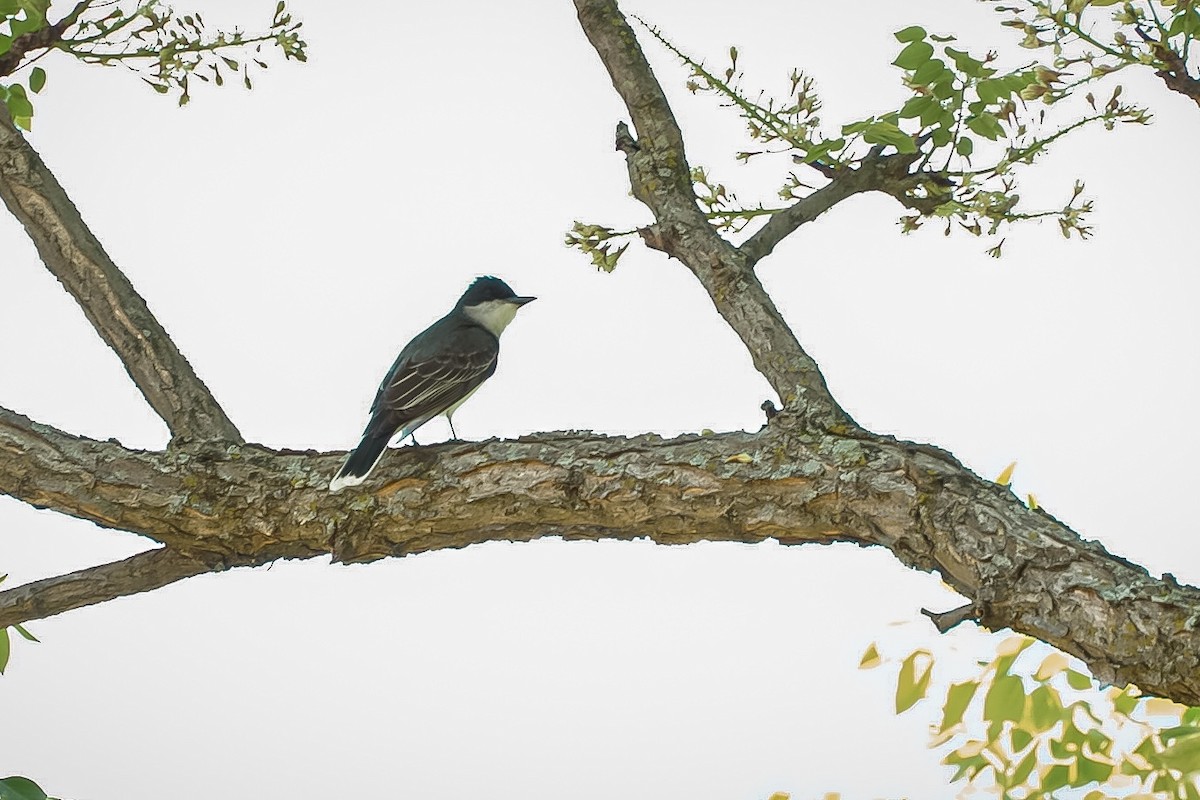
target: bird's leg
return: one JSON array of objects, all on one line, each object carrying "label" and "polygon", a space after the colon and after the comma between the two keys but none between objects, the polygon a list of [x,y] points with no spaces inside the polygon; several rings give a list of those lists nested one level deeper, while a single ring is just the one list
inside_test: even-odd
[{"label": "bird's leg", "polygon": [[452,422],[452,418],[449,416],[447,416],[447,420],[451,430],[452,436],[452,441],[459,441],[457,436]]}]

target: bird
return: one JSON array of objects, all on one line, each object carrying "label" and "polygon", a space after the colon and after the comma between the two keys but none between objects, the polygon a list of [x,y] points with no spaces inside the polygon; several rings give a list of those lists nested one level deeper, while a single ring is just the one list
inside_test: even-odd
[{"label": "bird", "polygon": [[399,432],[401,441],[437,415],[445,415],[450,423],[452,437],[456,439],[451,416],[496,370],[499,352],[499,338],[520,308],[537,298],[517,295],[501,278],[483,275],[471,283],[450,312],[413,338],[402,350],[381,384],[371,408],[371,416],[358,445],[349,455],[330,483],[329,492],[337,492],[348,486],[361,484],[379,461],[393,437]]}]

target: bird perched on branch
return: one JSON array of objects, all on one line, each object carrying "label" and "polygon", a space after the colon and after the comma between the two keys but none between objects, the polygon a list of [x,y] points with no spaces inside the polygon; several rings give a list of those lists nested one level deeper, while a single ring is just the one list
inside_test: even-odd
[{"label": "bird perched on branch", "polygon": [[350,454],[329,485],[331,492],[362,483],[382,456],[392,438],[398,433],[404,439],[437,415],[445,414],[455,437],[451,416],[495,372],[499,351],[499,337],[521,307],[536,298],[519,296],[502,280],[487,275],[474,281],[449,313],[412,339],[404,348],[381,384],[371,410],[371,416],[360,443]]}]

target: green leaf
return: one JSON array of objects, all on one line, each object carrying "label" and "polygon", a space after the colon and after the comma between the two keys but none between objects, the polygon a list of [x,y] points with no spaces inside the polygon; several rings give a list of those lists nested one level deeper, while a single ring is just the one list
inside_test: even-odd
[{"label": "green leaf", "polygon": [[968,137],[962,136],[956,144],[955,148],[957,153],[962,156],[969,157],[973,151],[973,141]]},{"label": "green leaf", "polygon": [[968,119],[967,126],[971,131],[993,142],[1005,134],[1000,124],[999,120],[993,115],[989,113],[983,113]]},{"label": "green leaf", "polygon": [[1120,714],[1127,715],[1131,713],[1136,707],[1140,701],[1140,697],[1132,693],[1128,687],[1113,699],[1114,710]]},{"label": "green leaf", "polygon": [[1010,738],[1014,754],[1024,750],[1034,738],[1032,734],[1022,728],[1014,727],[1010,733]]},{"label": "green leaf", "polygon": [[919,85],[927,85],[933,82],[942,76],[947,75],[952,78],[953,74],[947,69],[944,61],[936,58],[932,58],[921,64],[914,72],[911,79],[912,83]]},{"label": "green leaf", "polygon": [[987,77],[994,71],[986,68],[984,62],[974,58],[964,51],[949,47],[944,48],[945,53],[953,59],[957,68],[967,76],[977,78],[982,78]]},{"label": "green leaf", "polygon": [[948,692],[946,702],[943,709],[943,721],[941,727],[943,733],[959,723],[979,687],[979,682],[974,680],[961,683],[952,684]]},{"label": "green leaf", "polygon": [[901,42],[911,42],[921,40],[925,38],[927,34],[925,29],[919,26],[910,26],[894,33],[895,38]]},{"label": "green leaf", "polygon": [[955,118],[952,112],[943,108],[940,102],[935,102],[922,112],[919,119],[922,128],[930,127],[936,125],[949,129],[953,128],[955,122]]},{"label": "green leaf", "polygon": [[852,135],[863,131],[875,121],[872,119],[866,119],[843,125],[841,131],[842,135],[845,136]]},{"label": "green leaf", "polygon": [[987,104],[993,104],[999,100],[1008,98],[1016,91],[1025,86],[1023,85],[1017,89],[1012,88],[1005,79],[987,79],[979,82],[976,86],[976,90],[980,100]]},{"label": "green leaf", "polygon": [[1166,771],[1162,771],[1155,779],[1151,787],[1155,793],[1161,793],[1169,797],[1176,795],[1176,789],[1178,785],[1178,781]]},{"label": "green leaf", "polygon": [[[903,662],[898,676],[895,702],[897,714],[904,712],[925,696],[932,676],[933,658],[927,650],[917,650],[910,654]],[[917,659],[922,659],[924,663],[923,669],[918,673]]]},{"label": "green leaf", "polygon": [[11,776],[0,780],[0,800],[47,800],[47,795],[39,786],[30,779],[18,776]]},{"label": "green leaf", "polygon": [[1176,769],[1187,774],[1200,772],[1200,736],[1188,736],[1175,741],[1158,754],[1157,761],[1168,769]]},{"label": "green leaf", "polygon": [[1037,764],[1037,750],[1035,749],[1028,753],[1025,757],[1009,774],[1009,786],[1014,787],[1023,784]]},{"label": "green leaf", "polygon": [[1019,92],[1031,84],[1036,83],[1036,73],[1032,71],[1026,71],[1005,77],[996,79],[1004,84],[1005,88],[1010,90],[1009,94]]},{"label": "green leaf", "polygon": [[1067,785],[1070,779],[1068,765],[1064,764],[1055,764],[1048,769],[1042,776],[1040,786],[1041,790],[1047,794],[1063,787]]},{"label": "green leaf", "polygon": [[33,114],[33,107],[26,94],[23,86],[19,84],[13,84],[8,87],[7,107],[10,113],[14,118],[21,117],[31,117]]},{"label": "green leaf", "polygon": [[864,653],[860,660],[859,669],[871,669],[882,664],[882,659],[875,643],[872,643]]},{"label": "green leaf", "polygon": [[1090,678],[1082,673],[1070,669],[1066,671],[1067,681],[1070,687],[1077,690],[1085,690],[1092,687],[1092,682]]},{"label": "green leaf", "polygon": [[10,654],[10,640],[8,630],[6,627],[0,631],[0,674],[3,674],[9,660]]},{"label": "green leaf", "polygon": [[909,99],[900,110],[899,115],[902,118],[913,118],[922,116],[931,107],[940,108],[940,104],[937,99],[927,95],[918,95]]},{"label": "green leaf", "polygon": [[1062,717],[1064,710],[1057,692],[1052,686],[1043,685],[1036,688],[1031,692],[1029,710],[1030,722],[1034,730],[1040,732],[1048,730],[1054,726]]},{"label": "green leaf", "polygon": [[1182,12],[1176,15],[1172,21],[1168,30],[1169,36],[1175,36],[1183,34],[1189,34],[1193,36],[1200,32],[1200,13],[1193,9],[1185,9]]},{"label": "green leaf", "polygon": [[985,697],[984,706],[984,719],[992,722],[1006,720],[1017,721],[1021,719],[1025,704],[1025,694],[1021,678],[1009,675],[1003,675],[996,678]]},{"label": "green leaf", "polygon": [[37,638],[20,624],[14,624],[12,627],[25,639],[32,642],[41,642]]},{"label": "green leaf", "polygon": [[46,79],[46,74],[43,68],[35,66],[32,70],[29,79],[29,88],[35,93],[39,93],[45,85]]},{"label": "green leaf", "polygon": [[914,70],[930,60],[934,52],[933,45],[923,41],[914,41],[906,46],[892,63],[896,66],[906,70]]},{"label": "green leaf", "polygon": [[887,122],[876,122],[867,126],[863,132],[863,137],[866,142],[873,144],[883,144],[895,146],[899,153],[912,153],[917,151],[916,144],[912,137],[893,123]]},{"label": "green leaf", "polygon": [[1087,746],[1092,754],[1107,755],[1111,750],[1112,740],[1099,729],[1091,729],[1085,735],[1085,739]]},{"label": "green leaf", "polygon": [[1114,766],[1080,756],[1077,762],[1077,778],[1072,782],[1072,786],[1082,786],[1094,781],[1103,782],[1107,780],[1114,770]]}]

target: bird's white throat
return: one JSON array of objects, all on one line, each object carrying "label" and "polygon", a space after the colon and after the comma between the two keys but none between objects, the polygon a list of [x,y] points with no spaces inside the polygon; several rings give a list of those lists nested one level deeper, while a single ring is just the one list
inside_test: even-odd
[{"label": "bird's white throat", "polygon": [[520,306],[516,304],[502,300],[488,300],[478,304],[464,307],[463,312],[469,317],[497,337],[501,335],[502,331],[510,324]]}]

